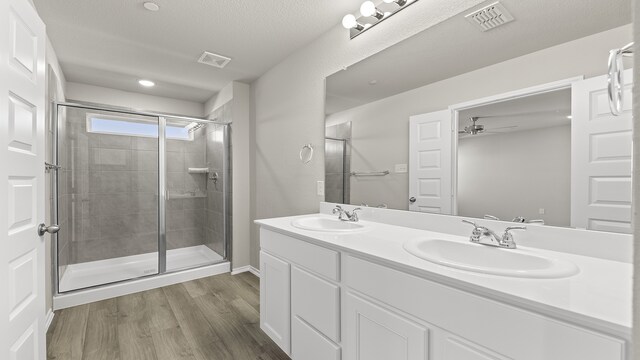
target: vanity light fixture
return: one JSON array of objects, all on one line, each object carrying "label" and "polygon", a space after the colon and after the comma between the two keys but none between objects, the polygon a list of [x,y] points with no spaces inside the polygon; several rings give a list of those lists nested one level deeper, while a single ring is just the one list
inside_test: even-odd
[{"label": "vanity light fixture", "polygon": [[405,5],[407,2],[407,0],[383,0],[383,2],[388,4],[391,3],[395,3],[399,6],[401,7]]},{"label": "vanity light fixture", "polygon": [[147,87],[151,87],[155,86],[155,84],[154,82],[150,80],[141,79],[137,82],[142,86]]},{"label": "vanity light fixture", "polygon": [[362,16],[367,17],[374,17],[379,20],[383,18],[384,18],[385,15],[379,10],[373,2],[374,1],[366,1],[361,5],[360,10],[360,12]]},{"label": "vanity light fixture", "polygon": [[365,28],[362,24],[358,23],[358,22],[355,16],[351,14],[348,14],[343,17],[342,24],[344,28],[349,29],[354,29],[357,31],[363,31]]},{"label": "vanity light fixture", "polygon": [[360,17],[358,18],[352,14],[348,14],[343,17],[342,23],[343,27],[350,30],[350,38],[352,39],[372,27],[383,21],[412,4],[419,0],[380,0],[374,1],[368,0],[363,2],[360,8]]}]

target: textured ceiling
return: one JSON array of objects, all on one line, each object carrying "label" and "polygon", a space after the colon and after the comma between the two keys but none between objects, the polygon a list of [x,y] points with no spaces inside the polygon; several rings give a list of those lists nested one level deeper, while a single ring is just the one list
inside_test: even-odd
[{"label": "textured ceiling", "polygon": [[[481,32],[464,19],[464,15],[472,11],[467,11],[416,35],[327,78],[326,114],[330,114],[364,104],[503,61],[566,42],[627,24],[632,21],[631,0],[529,0],[500,0],[514,17],[515,21],[487,32]],[[480,9],[496,0],[489,0],[473,9]],[[375,79],[378,83],[373,86],[368,83]]]},{"label": "textured ceiling", "polygon": [[[153,0],[161,7],[159,12],[151,12],[144,9],[142,0],[34,0],[37,9],[47,26],[47,31],[68,81],[78,82],[202,102],[233,80],[251,82],[293,52],[340,23],[343,14],[357,11],[361,0],[253,0]],[[219,69],[195,62],[204,50],[231,57],[232,61],[225,69]],[[151,89],[141,89],[135,81],[139,78],[148,78],[156,81],[157,86]]]}]

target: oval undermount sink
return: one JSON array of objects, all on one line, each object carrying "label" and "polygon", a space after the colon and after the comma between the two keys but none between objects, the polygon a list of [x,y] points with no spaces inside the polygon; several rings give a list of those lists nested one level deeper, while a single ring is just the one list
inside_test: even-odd
[{"label": "oval undermount sink", "polygon": [[364,225],[355,222],[345,221],[323,217],[305,217],[293,220],[291,224],[295,227],[306,230],[330,232],[350,232],[364,229]]},{"label": "oval undermount sink", "polygon": [[474,272],[513,277],[536,278],[559,278],[568,277],[578,273],[579,269],[575,264],[569,261],[555,258],[549,258],[531,254],[519,249],[506,249],[478,244],[466,243],[436,239],[417,239],[404,242],[404,249],[411,254],[427,261],[446,266]]}]

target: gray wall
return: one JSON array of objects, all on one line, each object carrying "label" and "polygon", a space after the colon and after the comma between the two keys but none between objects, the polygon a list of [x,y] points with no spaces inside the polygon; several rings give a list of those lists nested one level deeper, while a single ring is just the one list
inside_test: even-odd
[{"label": "gray wall", "polygon": [[[458,145],[458,215],[481,218],[487,213],[505,220],[509,220],[517,216],[522,216],[529,220],[534,219],[544,219],[547,225],[562,226],[570,226],[571,126],[562,126],[481,136],[468,136],[460,139]],[[541,207],[545,209],[544,216],[537,213]]]},{"label": "gray wall", "polygon": [[[433,26],[470,7],[479,4],[481,0],[452,0],[444,2],[421,1],[412,5],[412,9],[377,26],[375,30],[350,40],[347,31],[338,24],[332,29],[309,45],[293,54],[260,77],[251,85],[252,115],[255,132],[255,169],[253,189],[255,195],[251,205],[253,218],[266,218],[314,212],[318,211],[318,202],[324,199],[316,194],[316,181],[324,179],[324,155],[316,153],[315,159],[309,164],[303,165],[298,158],[300,148],[309,142],[317,147],[324,143],[324,81],[327,76],[423,30]],[[250,222],[251,230],[251,265],[259,267],[258,251],[259,247],[258,227]]]}]

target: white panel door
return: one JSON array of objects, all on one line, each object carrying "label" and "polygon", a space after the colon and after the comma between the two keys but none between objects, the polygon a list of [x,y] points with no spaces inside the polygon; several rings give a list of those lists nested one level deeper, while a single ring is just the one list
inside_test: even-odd
[{"label": "white panel door", "polygon": [[372,303],[352,293],[347,293],[345,304],[345,343],[345,360],[427,360],[429,352],[429,330],[425,327],[401,316],[387,309]]},{"label": "white panel door", "polygon": [[291,322],[290,291],[291,277],[290,264],[264,252],[260,252],[260,322],[261,328],[285,353],[290,354],[291,336]]},{"label": "white panel door", "polygon": [[37,225],[45,219],[44,165],[45,153],[44,143],[45,119],[45,26],[28,0],[0,0],[0,75],[0,175],[2,182],[0,193],[0,235],[2,251],[0,251],[0,286],[3,292],[0,303],[0,359],[23,360],[36,360],[45,359],[45,275],[44,238],[37,235]]},{"label": "white panel door", "polygon": [[624,93],[624,112],[619,116],[613,116],[609,110],[606,75],[574,83],[572,87],[572,119],[571,226],[581,228],[626,233],[631,233],[631,214],[632,184],[631,180],[632,162],[632,72],[628,69],[624,75],[625,82]]},{"label": "white panel door", "polygon": [[452,214],[452,130],[451,111],[445,110],[410,117],[409,168],[409,210],[443,214]]}]

